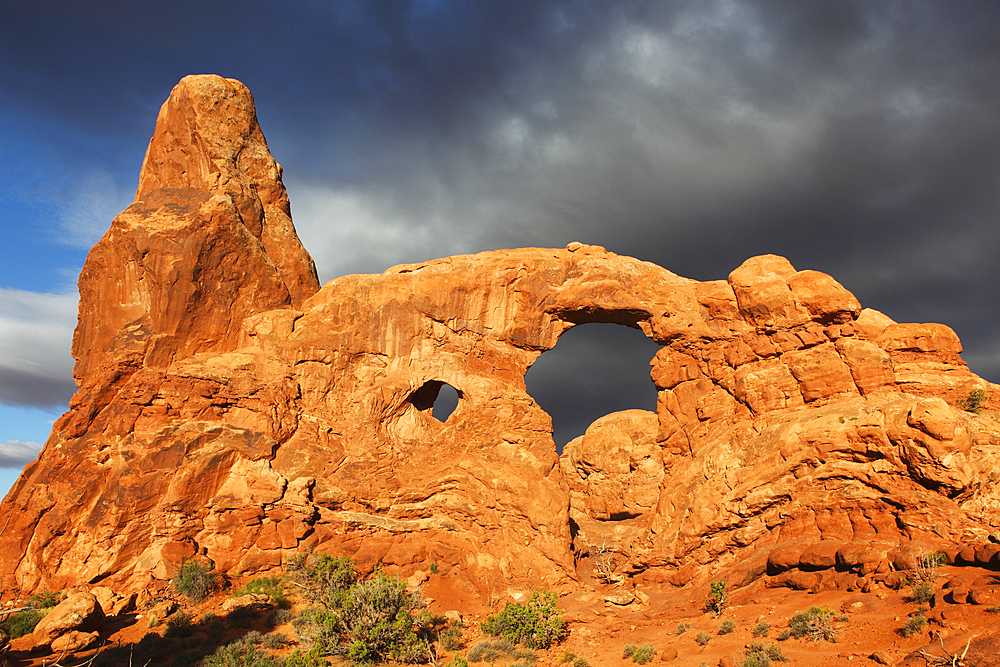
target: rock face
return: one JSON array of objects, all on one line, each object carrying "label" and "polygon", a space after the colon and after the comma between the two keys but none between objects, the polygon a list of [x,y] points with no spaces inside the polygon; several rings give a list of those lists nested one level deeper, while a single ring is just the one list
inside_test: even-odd
[{"label": "rock face", "polygon": [[[0,508],[11,519],[0,545],[1,581],[26,591],[99,583],[124,593],[172,578],[183,559],[200,554],[229,576],[270,573],[306,547],[352,554],[362,565],[380,562],[408,574],[434,561],[457,568],[484,591],[522,585],[574,586],[578,560],[602,546],[618,555],[624,573],[682,586],[733,569],[802,583],[826,569],[859,578],[905,566],[924,550],[985,545],[1000,525],[1000,428],[994,416],[1000,389],[968,372],[956,334],[941,324],[900,324],[868,309],[828,275],[796,269],[780,256],[752,257],[723,280],[698,282],[595,246],[497,251],[392,268],[383,274],[344,276],[318,289],[312,263],[295,236],[280,175],[253,116],[252,100],[242,84],[217,77],[186,77],[160,112],[135,200],[92,251],[80,279],[80,321],[74,343],[80,389],[35,463],[28,466]],[[549,418],[525,391],[524,372],[571,327],[593,321],[639,328],[662,347],[650,364],[658,395],[657,412],[629,411],[600,418],[557,458]],[[442,423],[432,412],[437,393],[445,383],[459,391],[459,407]],[[979,387],[991,396],[982,415],[958,410],[955,402]]]}]

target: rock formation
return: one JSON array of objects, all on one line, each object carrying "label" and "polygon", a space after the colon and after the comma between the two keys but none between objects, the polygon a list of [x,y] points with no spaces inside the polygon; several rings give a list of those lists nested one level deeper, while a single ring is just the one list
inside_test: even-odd
[{"label": "rock formation", "polygon": [[[517,586],[573,587],[580,559],[601,549],[618,556],[621,574],[677,587],[728,572],[735,583],[766,575],[778,585],[813,586],[826,571],[852,586],[908,565],[918,552],[946,548],[952,560],[1000,566],[989,537],[1000,528],[1000,429],[994,416],[1000,389],[973,375],[960,358],[961,344],[950,328],[937,324],[898,324],[861,304],[832,278],[771,255],[749,259],[725,280],[696,282],[641,261],[575,242],[564,249],[504,250],[395,267],[380,275],[349,275],[318,288],[312,262],[295,236],[279,168],[267,151],[247,90],[236,81],[203,75],[182,79],[160,111],[135,200],[91,252],[80,279],[80,318],[73,346],[80,389],[41,452],[0,506],[2,586],[28,591],[89,584],[130,592],[168,580],[187,557],[204,556],[229,577],[274,572],[307,547],[352,554],[362,564],[384,563],[407,574],[434,561],[459,569],[483,592]],[[557,457],[547,416],[525,390],[526,369],[569,328],[594,321],[635,327],[662,346],[650,365],[659,396],[656,413],[634,410],[602,417]],[[443,423],[433,416],[434,400],[444,383],[458,390],[459,406]],[[974,388],[990,396],[981,415],[955,407]]]}]

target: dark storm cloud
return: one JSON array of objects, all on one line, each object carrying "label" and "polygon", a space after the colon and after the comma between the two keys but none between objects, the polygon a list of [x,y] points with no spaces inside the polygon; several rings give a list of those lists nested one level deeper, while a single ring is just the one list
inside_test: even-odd
[{"label": "dark storm cloud", "polygon": [[[754,253],[785,254],[795,266],[829,272],[869,306],[899,321],[941,321],[956,327],[975,371],[994,381],[1000,379],[999,295],[991,286],[1000,282],[1000,40],[1000,3],[799,1],[617,2],[269,2],[251,2],[21,3],[9,8],[0,28],[0,108],[65,123],[83,138],[58,147],[66,163],[83,163],[118,180],[103,189],[113,194],[131,190],[159,106],[181,75],[208,71],[240,79],[254,92],[262,128],[284,169],[297,227],[324,279],[457,253],[526,245],[561,246],[576,239],[647,260],[694,279],[720,279]],[[67,213],[64,234],[78,232]]]}]

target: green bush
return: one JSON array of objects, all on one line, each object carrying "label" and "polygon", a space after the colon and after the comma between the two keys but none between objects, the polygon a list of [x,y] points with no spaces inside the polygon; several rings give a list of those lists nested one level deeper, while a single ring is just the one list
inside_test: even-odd
[{"label": "green bush", "polygon": [[482,640],[476,643],[467,655],[469,663],[487,662],[494,663],[503,657],[506,664],[512,667],[528,667],[536,661],[535,652],[529,649],[518,649],[513,643],[506,639],[501,638],[494,640]]},{"label": "green bush", "polygon": [[289,569],[309,601],[329,609],[338,609],[343,606],[347,593],[356,580],[353,562],[348,556],[331,556],[327,554],[308,553],[293,558],[289,565]]},{"label": "green bush", "polygon": [[762,621],[757,624],[754,630],[753,635],[755,638],[760,637],[767,637],[769,633],[770,629],[770,624]]},{"label": "green bush", "polygon": [[54,607],[62,601],[62,593],[51,591],[44,591],[46,592],[36,593],[30,597],[28,605],[37,609],[45,609]]},{"label": "green bush", "polygon": [[720,616],[728,605],[729,598],[726,586],[726,580],[724,579],[710,583],[710,594],[705,600],[705,604],[706,610],[714,613],[716,617]]},{"label": "green bush", "polygon": [[911,600],[919,604],[929,603],[934,597],[934,589],[932,585],[928,583],[921,583],[913,586],[911,592]]},{"label": "green bush", "polygon": [[631,653],[632,662],[642,665],[649,663],[657,653],[653,646],[649,645],[644,645],[642,646],[634,647],[634,649]]},{"label": "green bush", "polygon": [[27,609],[8,616],[0,625],[0,629],[11,639],[15,639],[31,633],[40,620],[46,615],[47,611],[32,609]]},{"label": "green bush", "polygon": [[210,656],[201,663],[205,667],[280,667],[280,661],[251,643],[242,639],[220,647]]},{"label": "green bush", "polygon": [[306,653],[301,652],[297,649],[284,659],[284,667],[328,667],[330,663],[320,655],[318,648],[314,648]]},{"label": "green bush", "polygon": [[573,667],[589,667],[589,661],[582,657],[578,656],[574,653],[569,651],[563,651],[560,655],[557,661],[557,664],[569,664]]},{"label": "green bush", "polygon": [[260,577],[252,580],[248,582],[238,590],[233,593],[233,597],[237,597],[249,594],[265,594],[269,596],[269,602],[282,609],[287,609],[291,607],[291,602],[285,595],[284,588],[285,584],[283,579],[279,577]]},{"label": "green bush", "polygon": [[718,631],[718,635],[725,635],[730,633],[734,631],[737,627],[735,622],[731,619],[727,619],[722,622]]},{"label": "green bush", "polygon": [[815,642],[824,641],[835,642],[840,630],[833,627],[834,613],[829,607],[812,606],[808,611],[795,613],[789,623],[790,634],[796,638],[809,637]]},{"label": "green bush", "polygon": [[183,611],[178,611],[169,618],[166,624],[166,630],[163,636],[170,637],[187,637],[193,634],[195,628],[191,616]]},{"label": "green bush", "polygon": [[987,394],[983,389],[978,388],[970,391],[968,397],[964,399],[959,399],[956,403],[959,408],[972,413],[979,414],[983,409],[982,404],[987,400]]},{"label": "green bush", "polygon": [[413,612],[422,606],[420,600],[406,590],[405,582],[385,576],[379,569],[371,579],[359,581],[355,578],[352,561],[348,558],[309,554],[295,560],[291,569],[310,601],[319,606],[302,614],[293,623],[302,637],[318,648],[320,654],[346,656],[356,665],[391,660],[410,663],[423,661],[430,657],[430,637],[416,630],[428,627],[427,619],[414,616]]},{"label": "green bush", "polygon": [[180,570],[173,580],[174,589],[179,593],[186,596],[189,600],[196,603],[201,601],[218,586],[219,581],[217,574],[211,572],[213,566],[209,563],[202,563],[193,559],[187,559],[182,562]]},{"label": "green bush", "polygon": [[691,626],[691,624],[687,622],[680,622],[676,628],[676,635],[680,635],[687,631]]},{"label": "green bush", "polygon": [[708,644],[711,638],[710,634],[703,632],[699,632],[696,636],[696,641],[699,645],[704,646]]},{"label": "green bush", "polygon": [[562,619],[561,614],[556,608],[556,594],[545,590],[534,592],[527,604],[508,603],[502,612],[489,616],[479,625],[483,633],[495,637],[501,637],[515,644],[521,644],[532,649],[545,649],[564,640],[569,634],[566,622]]},{"label": "green bush", "polygon": [[438,636],[441,647],[449,651],[455,651],[461,649],[464,643],[463,638],[463,626],[459,623],[454,623],[449,625],[439,632]]},{"label": "green bush", "polygon": [[915,614],[910,616],[900,631],[903,636],[907,638],[911,637],[912,635],[920,633],[926,625],[928,621],[922,609]]},{"label": "green bush", "polygon": [[762,642],[751,642],[747,647],[744,656],[744,661],[741,667],[771,667],[773,661],[784,662],[789,661],[780,648],[775,644],[765,646]]}]

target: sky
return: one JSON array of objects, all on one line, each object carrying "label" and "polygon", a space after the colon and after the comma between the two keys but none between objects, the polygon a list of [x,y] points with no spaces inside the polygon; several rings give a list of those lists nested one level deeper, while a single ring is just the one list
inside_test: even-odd
[{"label": "sky", "polygon": [[[972,371],[1000,383],[1000,41],[1000,3],[996,0],[808,0],[595,1],[299,0],[84,2],[37,0],[5,6],[0,32],[0,390],[0,493],[35,456],[74,391],[69,350],[77,304],[76,280],[89,249],[133,198],[158,109],[178,80],[187,74],[214,73],[243,81],[255,96],[258,118],[273,155],[282,165],[297,232],[316,261],[321,281],[449,255],[527,246],[562,247],[574,239],[655,263],[697,280],[723,279],[749,256],[770,253],[786,256],[796,268],[828,272],[869,306],[901,322],[943,322],[957,330]],[[656,405],[648,374],[649,346],[635,330],[591,324],[570,332],[527,373],[528,390],[553,416],[559,445],[608,410]]]}]

